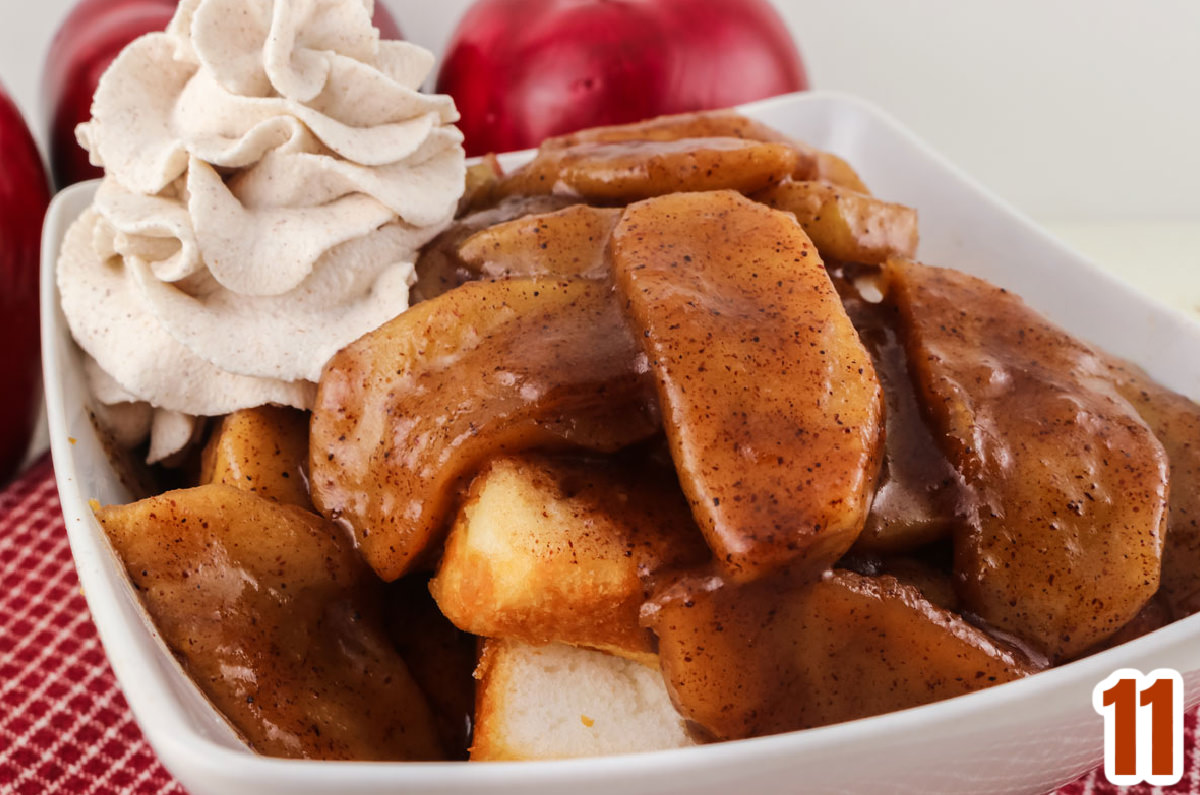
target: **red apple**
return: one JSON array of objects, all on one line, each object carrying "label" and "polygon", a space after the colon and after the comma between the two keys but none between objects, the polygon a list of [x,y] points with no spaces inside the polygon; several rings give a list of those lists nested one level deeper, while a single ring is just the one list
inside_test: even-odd
[{"label": "red apple", "polygon": [[[90,119],[92,97],[102,73],[128,43],[144,34],[165,29],[175,10],[178,0],[82,0],[71,12],[60,28],[50,47],[43,76],[44,106],[49,112],[50,156],[55,185],[61,188],[72,183],[101,176],[102,172],[90,164],[87,153],[78,146],[75,135],[76,126]],[[376,2],[374,21],[384,38],[398,39],[403,37],[394,19],[382,2]]]},{"label": "red apple", "polygon": [[798,50],[784,23],[768,0],[478,0],[466,13],[451,40],[438,81],[438,92],[452,94],[463,117],[461,123],[469,155],[508,151],[535,146],[545,138],[596,125],[632,122],[662,114],[720,108],[808,88],[806,75]]},{"label": "red apple", "polygon": [[32,435],[40,402],[39,376],[40,372],[39,344],[38,273],[41,228],[49,197],[47,177],[40,154],[20,112],[0,85],[0,338],[4,346],[3,387],[0,391],[0,483],[4,483],[16,472],[24,457]]}]

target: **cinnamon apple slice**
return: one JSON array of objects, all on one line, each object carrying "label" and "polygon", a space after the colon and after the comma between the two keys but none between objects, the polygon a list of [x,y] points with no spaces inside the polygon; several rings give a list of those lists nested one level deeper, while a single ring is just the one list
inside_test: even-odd
[{"label": "cinnamon apple slice", "polygon": [[1113,388],[1102,355],[1045,320],[1011,293],[960,272],[893,260],[886,265],[887,303],[894,307],[912,373],[937,438],[971,492],[955,536],[955,574],[964,609],[1023,640],[1056,661],[1069,658],[1104,640],[1130,621],[1158,589],[1167,514],[1168,461],[1162,446],[1131,405]]},{"label": "cinnamon apple slice", "polygon": [[642,616],[658,637],[661,668],[682,714],[718,740],[738,739],[814,727],[881,714],[945,699],[1026,676],[1045,666],[1019,650],[995,640],[953,612],[932,605],[917,589],[889,577],[868,577],[836,569],[814,583],[797,585],[779,579],[736,587],[716,577],[690,576],[676,582],[646,604]]},{"label": "cinnamon apple slice", "polygon": [[621,214],[620,210],[576,205],[556,212],[526,216],[490,227],[474,234],[461,245],[457,254],[465,266],[485,278],[502,278],[516,276],[555,276],[606,279],[610,272],[607,253],[609,238]]},{"label": "cinnamon apple slice", "polygon": [[1109,366],[1109,373],[1118,392],[1125,397],[1153,431],[1168,456],[1170,468],[1170,484],[1168,529],[1163,553],[1160,595],[1175,620],[1200,612],[1200,405],[1158,384],[1134,364],[1113,360]]},{"label": "cinnamon apple slice", "polygon": [[751,581],[795,564],[817,571],[830,565],[850,547],[862,529],[879,470],[883,435],[883,395],[870,358],[846,313],[817,252],[794,218],[731,192],[673,194],[629,206],[613,234],[611,249],[616,283],[653,374],[674,462],[696,519],[724,572],[735,581]]},{"label": "cinnamon apple slice", "polygon": [[379,613],[379,585],[342,530],[310,512],[225,485],[213,484],[167,493],[129,505],[97,508],[97,517],[121,559],[158,632],[195,682],[256,750],[269,756],[337,760],[429,760],[445,758],[426,698],[386,636]]},{"label": "cinnamon apple slice", "polygon": [[692,138],[666,141],[631,141],[612,143],[584,143],[566,148],[542,148],[534,160],[501,180],[493,190],[496,196],[553,194],[574,197],[593,203],[622,204],[650,197],[678,192],[729,189],[749,193],[764,189],[792,174],[797,168],[799,156],[794,148],[784,143],[752,141],[738,138]]},{"label": "cinnamon apple slice", "polygon": [[825,259],[857,263],[879,264],[891,257],[915,257],[918,241],[917,211],[904,205],[886,201],[843,187],[816,181],[787,181],[771,187],[753,197],[771,207],[793,213]]},{"label": "cinnamon apple slice", "polygon": [[541,149],[565,148],[586,143],[612,143],[632,141],[669,141],[682,139],[723,137],[786,144],[798,154],[797,165],[791,176],[797,180],[819,180],[865,194],[870,193],[852,166],[842,158],[791,138],[763,123],[731,110],[712,110],[662,116],[648,120],[629,124],[598,127],[548,139],[542,145]]},{"label": "cinnamon apple slice", "polygon": [[441,535],[459,490],[483,462],[497,455],[537,447],[613,451],[654,434],[660,426],[644,361],[609,286],[588,280],[525,279],[470,283],[413,308],[339,352],[324,369],[311,424],[310,461],[312,499],[319,511],[351,528],[366,559],[383,580],[392,581],[412,569]]}]

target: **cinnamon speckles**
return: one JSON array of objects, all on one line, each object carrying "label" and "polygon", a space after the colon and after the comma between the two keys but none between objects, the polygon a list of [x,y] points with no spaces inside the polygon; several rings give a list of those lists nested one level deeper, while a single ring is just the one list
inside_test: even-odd
[{"label": "cinnamon speckles", "polygon": [[[1098,353],[1040,317],[1015,296],[960,272],[895,261],[887,265],[888,304],[894,307],[918,389],[944,451],[970,490],[965,524],[955,535],[955,571],[963,607],[1056,660],[1067,659],[1106,639],[1136,615],[1158,588],[1166,517],[1168,463],[1162,447],[1140,417],[1112,385],[1112,378]],[[1057,574],[1052,586],[1046,582],[1046,572]]]},{"label": "cinnamon speckles", "polygon": [[[882,393],[873,367],[815,253],[798,265],[797,253],[811,249],[811,243],[792,219],[731,192],[668,195],[630,206],[613,234],[612,253],[616,287],[651,365],[676,466],[698,522],[730,578],[753,580],[802,559],[815,569],[829,565],[851,545],[862,528],[877,471],[882,437]],[[774,463],[783,457],[793,463],[785,468]]]},{"label": "cinnamon speckles", "polygon": [[415,307],[339,353],[322,377],[312,424],[313,501],[321,512],[350,523],[367,560],[382,578],[393,581],[411,568],[425,551],[440,540],[457,494],[482,464],[494,456],[536,447],[565,447],[612,451],[649,436],[659,428],[650,381],[638,362],[638,350],[609,286],[594,281],[521,278],[468,284]]},{"label": "cinnamon speckles", "polygon": [[682,191],[706,191],[728,189],[750,192],[761,190],[794,172],[801,162],[801,155],[792,145],[780,142],[751,141],[731,136],[648,141],[588,142],[565,148],[550,142],[542,147],[534,161],[500,181],[496,189],[497,196],[552,193],[577,197],[593,202],[620,203]]}]

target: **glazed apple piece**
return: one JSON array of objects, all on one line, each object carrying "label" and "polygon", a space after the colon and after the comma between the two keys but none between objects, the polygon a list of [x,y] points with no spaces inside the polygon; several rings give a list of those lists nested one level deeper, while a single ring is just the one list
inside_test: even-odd
[{"label": "glazed apple piece", "polygon": [[800,157],[788,144],[753,141],[735,138],[698,138],[660,141],[630,141],[614,143],[586,143],[567,148],[543,148],[532,162],[502,179],[494,189],[497,196],[550,194],[571,197],[597,204],[621,204],[670,193],[729,189],[749,193],[760,191],[792,174],[796,169]]},{"label": "glazed apple piece", "polygon": [[457,215],[462,216],[472,210],[484,209],[491,205],[493,189],[505,172],[494,154],[489,154],[467,168],[464,185],[464,192],[459,202]]},{"label": "glazed apple piece", "polygon": [[621,210],[596,208],[585,205],[576,205],[553,213],[530,215],[490,227],[474,234],[461,245],[457,254],[465,267],[485,278],[543,275],[602,279],[608,277],[610,270],[607,253],[609,238],[621,214]]},{"label": "glazed apple piece", "polygon": [[463,262],[459,255],[461,244],[481,230],[527,215],[548,213],[576,204],[575,200],[558,196],[544,195],[531,197],[511,197],[490,208],[476,211],[457,220],[422,249],[415,266],[417,281],[412,291],[413,302],[417,303],[434,298],[478,277],[478,273]]},{"label": "glazed apple piece", "polygon": [[1166,523],[1167,460],[1161,445],[1130,405],[1110,386],[1099,354],[1040,317],[1013,294],[956,271],[896,261],[887,264],[887,301],[895,308],[915,381],[945,452],[973,493],[955,538],[955,571],[964,609],[1022,639],[1055,661],[1069,658],[1104,640],[1131,620],[1158,588]]},{"label": "glazed apple piece", "polygon": [[962,490],[960,478],[937,444],[924,417],[910,376],[906,354],[897,337],[894,307],[866,301],[853,284],[841,279],[835,281],[847,312],[871,356],[883,388],[886,404],[885,456],[879,481],[864,528],[854,547],[859,552],[890,554],[909,551],[950,536],[956,521],[956,513]]},{"label": "glazed apple piece", "polygon": [[918,242],[917,211],[901,204],[884,201],[843,187],[816,181],[787,181],[769,188],[752,197],[773,208],[793,213],[825,259],[858,263],[879,264],[891,257],[915,257]]},{"label": "glazed apple piece", "polygon": [[787,136],[771,127],[732,110],[715,110],[664,116],[629,124],[598,127],[548,139],[542,145],[542,149],[565,148],[586,143],[613,143],[629,141],[669,141],[682,139],[723,137],[786,144],[793,148],[799,156],[796,168],[791,175],[795,180],[817,180],[846,187],[863,194],[870,193],[853,168],[843,159],[831,153],[822,151]]},{"label": "glazed apple piece", "polygon": [[868,577],[836,569],[814,583],[793,585],[778,580],[735,586],[715,577],[686,577],[667,588],[644,607],[643,618],[658,637],[661,667],[680,712],[717,740],[739,739],[814,727],[872,716],[945,699],[1026,676],[1044,666],[1020,651],[995,640],[955,614],[934,606],[915,589],[888,577]]},{"label": "glazed apple piece", "polygon": [[447,539],[439,570],[430,587],[443,613],[466,632],[485,637],[519,639],[537,645],[558,642],[593,648],[648,663],[655,661],[651,636],[639,623],[639,610],[645,598],[645,581],[668,569],[706,562],[710,556],[670,467],[634,460],[585,459],[526,455],[496,459],[475,479]]},{"label": "glazed apple piece", "polygon": [[222,418],[204,449],[201,458],[200,484],[224,484],[252,492],[271,500],[312,510],[307,485],[309,415],[305,412],[279,406],[264,406],[235,412]]},{"label": "glazed apple piece", "polygon": [[533,448],[585,449],[610,452],[651,436],[660,426],[644,361],[609,287],[588,280],[512,279],[471,283],[415,307],[339,352],[325,368],[318,389],[310,439],[312,497],[321,513],[351,528],[367,561],[384,580],[391,581],[411,570],[430,547],[439,542],[459,490],[488,458]]},{"label": "glazed apple piece", "polygon": [[646,120],[627,124],[594,127],[547,139],[541,144],[541,149],[562,149],[589,143],[614,143],[634,141],[672,141],[695,138],[737,138],[752,141],[790,143],[791,139],[771,127],[732,110],[712,110],[661,116]]},{"label": "glazed apple piece", "polygon": [[1169,519],[1163,558],[1160,592],[1175,620],[1200,612],[1200,406],[1187,398],[1162,387],[1133,364],[1113,360],[1108,367],[1117,389],[1131,404],[1149,426],[1165,449],[1170,465]]},{"label": "glazed apple piece", "polygon": [[793,218],[731,192],[669,195],[629,206],[613,235],[611,249],[617,288],[650,364],[675,465],[697,521],[725,574],[738,581],[757,579],[795,564],[816,570],[827,567],[844,554],[862,530],[879,469],[883,443],[883,396],[871,360],[853,327],[815,249]]},{"label": "glazed apple piece", "polygon": [[376,612],[378,601],[377,583],[341,529],[300,508],[279,504],[226,485],[210,485],[168,493],[129,505],[100,508],[95,512],[163,639],[193,679],[257,752],[270,756],[339,760],[430,760],[443,758],[431,711],[405,665],[386,638]]}]

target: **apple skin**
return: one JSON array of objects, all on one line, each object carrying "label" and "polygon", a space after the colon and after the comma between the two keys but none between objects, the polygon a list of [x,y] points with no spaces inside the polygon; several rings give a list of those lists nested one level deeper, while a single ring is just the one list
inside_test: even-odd
[{"label": "apple skin", "polygon": [[4,347],[3,387],[0,391],[0,484],[7,482],[23,462],[34,428],[40,403],[40,364],[38,286],[41,229],[49,200],[49,188],[45,169],[39,151],[20,111],[0,85],[0,338]]},{"label": "apple skin", "polygon": [[[82,0],[70,12],[51,43],[42,77],[43,106],[50,117],[46,121],[49,132],[51,168],[55,186],[61,188],[73,183],[102,176],[102,171],[89,163],[88,154],[78,146],[74,128],[90,119],[92,98],[102,74],[127,44],[144,34],[164,30],[175,12],[178,0]],[[383,3],[376,1],[374,21],[384,39],[401,39],[402,35],[392,15]]]},{"label": "apple skin", "polygon": [[468,9],[451,39],[436,88],[456,98],[469,155],[531,148],[548,137],[599,125],[633,122],[659,115],[725,107],[808,88],[802,60],[782,18],[768,0],[480,0]]}]

